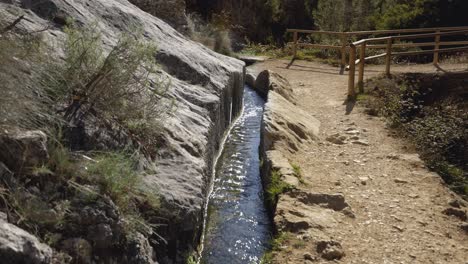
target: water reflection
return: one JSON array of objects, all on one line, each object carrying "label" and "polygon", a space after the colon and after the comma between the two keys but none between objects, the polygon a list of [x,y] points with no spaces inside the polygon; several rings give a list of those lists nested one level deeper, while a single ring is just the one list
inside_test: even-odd
[{"label": "water reflection", "polygon": [[268,243],[271,226],[268,215],[263,203],[262,188],[259,169],[259,156],[258,149],[260,141],[260,129],[263,110],[264,100],[247,86],[244,95],[244,112],[232,130],[226,141],[224,150],[218,162],[216,176],[214,183],[214,189],[210,199],[208,224],[205,239],[205,246],[201,263],[214,264],[259,263]]}]

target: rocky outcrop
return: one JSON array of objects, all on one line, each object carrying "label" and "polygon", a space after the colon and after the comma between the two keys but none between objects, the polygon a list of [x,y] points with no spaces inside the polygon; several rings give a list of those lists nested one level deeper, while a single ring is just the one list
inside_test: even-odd
[{"label": "rocky outcrop", "polygon": [[0,218],[0,258],[2,263],[19,264],[46,264],[51,263],[53,250],[50,247],[40,242],[36,237],[22,229],[5,221]]},{"label": "rocky outcrop", "polygon": [[291,103],[295,104],[295,100],[291,86],[287,80],[280,75],[272,71],[268,70],[263,70],[265,71],[260,72],[257,77],[255,81],[254,89],[265,98],[268,96],[269,91],[273,91],[279,94],[286,99]]},{"label": "rocky outcrop", "polygon": [[[86,26],[94,23],[102,34],[104,44],[108,49],[117,42],[123,32],[141,32],[146,40],[157,45],[159,51],[154,55],[161,65],[160,76],[154,76],[155,80],[162,77],[170,79],[170,87],[167,93],[168,100],[175,102],[176,108],[161,121],[161,144],[154,159],[154,170],[151,162],[146,163],[154,172],[145,176],[144,180],[148,188],[160,195],[163,207],[157,214],[158,219],[164,219],[161,228],[157,231],[168,243],[161,242],[156,248],[159,263],[180,262],[185,261],[185,253],[193,250],[199,241],[203,213],[202,209],[205,201],[214,158],[219,148],[219,144],[226,129],[241,110],[242,105],[244,66],[243,62],[215,53],[200,44],[190,41],[166,23],[138,8],[126,0],[103,0],[97,1],[75,0],[45,0],[38,3],[28,0],[0,1],[0,17],[6,21],[14,21],[18,14],[25,14],[25,19],[17,26],[29,31],[42,31],[44,39],[55,47],[65,39],[61,28],[68,17],[73,18],[77,24]],[[99,239],[108,235],[113,236],[106,227],[97,222],[94,231],[104,236],[94,237],[90,234],[86,239],[93,242],[93,246],[99,245],[104,247],[106,242]],[[99,144],[92,129],[86,129],[86,133],[81,135],[94,144]],[[64,246],[73,249],[74,241]],[[57,50],[58,58],[62,51]],[[138,243],[146,247],[145,243]]]},{"label": "rocky outcrop", "polygon": [[[267,102],[264,109],[261,131],[260,156],[263,163],[261,169],[262,180],[264,188],[267,192],[273,176],[274,172],[279,173],[281,181],[285,183],[293,189],[299,185],[299,181],[297,173],[293,167],[283,154],[284,151],[295,152],[299,150],[302,144],[318,139],[319,134],[320,122],[295,105],[294,104],[294,95],[292,89],[287,80],[275,72],[269,71],[263,71],[258,76],[255,82],[255,86],[259,93],[263,93],[267,98]],[[275,205],[272,205],[272,215],[274,216]],[[281,197],[276,197],[277,201]]]},{"label": "rocky outcrop", "polygon": [[268,100],[265,106],[262,128],[262,150],[267,151],[272,149],[276,149],[275,144],[280,144],[288,150],[292,152],[299,150],[300,145],[308,141],[318,139],[320,123],[318,120],[311,116],[301,109],[296,106],[286,99],[276,91],[270,91],[268,94]]},{"label": "rocky outcrop", "polygon": [[47,137],[42,131],[23,131],[9,127],[0,127],[0,145],[2,149],[0,152],[0,160],[9,168],[17,172],[35,167],[39,167],[48,160],[47,145],[46,147]]},{"label": "rocky outcrop", "polygon": [[184,0],[128,0],[132,3],[142,9],[142,10],[162,19],[180,32],[187,33],[188,28],[187,27],[188,25],[186,13],[186,5]]},{"label": "rocky outcrop", "polygon": [[[344,218],[356,218],[349,205],[342,194],[312,193],[301,185],[300,171],[294,166],[290,162],[285,156],[288,152],[293,153],[299,151],[303,145],[319,139],[320,122],[294,104],[294,97],[293,92],[287,81],[276,73],[269,71],[263,71],[256,80],[255,86],[268,95],[262,125],[260,154],[263,162],[261,169],[262,182],[267,195],[271,196],[271,185],[275,185],[273,189],[276,190],[274,200],[269,209],[277,233],[293,233],[298,237],[302,236],[307,237],[306,241],[315,247],[317,251],[305,254],[304,259],[316,261],[320,258],[327,260],[338,260],[344,257],[345,253],[341,244],[328,236],[327,229],[336,228]],[[280,186],[281,192],[277,193]],[[281,182],[279,185],[277,176]]]}]

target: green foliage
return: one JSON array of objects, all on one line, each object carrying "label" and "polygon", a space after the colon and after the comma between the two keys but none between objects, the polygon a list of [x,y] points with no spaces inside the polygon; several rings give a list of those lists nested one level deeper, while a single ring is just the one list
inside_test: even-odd
[{"label": "green foliage", "polygon": [[467,195],[468,177],[468,165],[466,161],[466,148],[468,144],[468,132],[466,124],[468,124],[468,113],[466,109],[466,105],[461,98],[443,94],[443,92],[450,88],[443,78],[436,78],[422,75],[418,76],[407,75],[409,76],[398,76],[393,79],[380,78],[374,79],[367,83],[367,89],[373,89],[364,101],[370,112],[387,118],[391,127],[397,130],[411,141],[429,166],[440,174],[447,183],[457,192]]},{"label": "green foliage", "polygon": [[276,251],[280,251],[282,246],[286,241],[290,240],[292,236],[291,233],[285,232],[281,232],[276,235],[276,236],[271,238],[269,242],[270,249],[263,255],[261,260],[260,263],[263,264],[273,264],[274,252]]},{"label": "green foliage", "polygon": [[291,164],[292,167],[294,172],[294,176],[298,178],[298,179],[301,184],[305,184],[305,180],[304,182],[302,171],[300,166],[296,164]]},{"label": "green foliage", "polygon": [[97,162],[91,163],[88,167],[89,176],[91,181],[98,183],[102,189],[102,192],[108,195],[122,208],[127,208],[130,198],[134,195],[140,179],[135,169],[135,161],[133,156],[123,152],[120,153],[116,152],[102,153],[95,158]]},{"label": "green foliage", "polygon": [[157,79],[157,66],[154,56],[156,52],[156,47],[130,35],[123,35],[117,43],[105,57],[101,37],[95,26],[80,29],[72,25],[64,29],[68,36],[65,47],[65,65],[56,65],[62,69],[57,69],[51,77],[47,79],[49,87],[48,92],[58,103],[71,98],[78,101],[80,109],[86,113],[92,109],[105,117],[114,119],[125,125],[130,120],[148,120],[158,116],[162,111],[160,104],[161,96],[167,89],[167,84],[163,79],[156,83],[149,78]]},{"label": "green foliage", "polygon": [[271,208],[275,208],[276,206],[277,200],[279,195],[293,189],[293,186],[290,185],[284,182],[281,178],[281,174],[278,170],[274,170],[271,172],[271,176],[269,184],[267,185],[266,192],[266,197],[265,197],[269,207]]}]

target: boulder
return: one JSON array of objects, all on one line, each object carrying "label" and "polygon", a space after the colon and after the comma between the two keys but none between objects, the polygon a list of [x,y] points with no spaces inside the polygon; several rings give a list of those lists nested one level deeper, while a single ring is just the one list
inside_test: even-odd
[{"label": "boulder", "polygon": [[0,150],[0,159],[7,167],[16,172],[22,171],[43,165],[49,159],[47,148],[47,136],[41,131],[30,131],[17,128],[7,127],[0,127],[0,146],[2,146]]},{"label": "boulder", "polygon": [[268,100],[265,106],[263,118],[261,134],[262,140],[262,149],[265,151],[273,149],[275,144],[280,144],[290,151],[293,152],[299,150],[300,145],[308,141],[314,140],[318,139],[319,135],[320,121],[307,113],[287,100],[281,95],[275,91],[270,91],[268,95]]},{"label": "boulder", "polygon": [[72,256],[75,256],[75,260],[77,263],[88,264],[92,263],[92,247],[90,243],[86,240],[81,238],[70,238],[72,239],[67,239],[61,242],[62,246],[61,247],[62,250],[68,253]]},{"label": "boulder", "polygon": [[260,72],[257,77],[255,82],[254,89],[261,95],[265,98],[268,96],[268,91],[274,91],[281,95],[288,100],[293,103],[295,102],[293,91],[291,86],[287,80],[280,75],[270,70],[265,70]]},{"label": "boulder", "polygon": [[129,263],[142,264],[156,264],[158,263],[154,260],[156,255],[148,240],[145,236],[140,233],[137,233],[128,241],[127,246],[129,249]]},{"label": "boulder", "polygon": [[245,80],[245,84],[252,88],[254,88],[255,84],[255,76],[251,73],[246,73]]},{"label": "boulder", "polygon": [[0,259],[2,263],[17,264],[47,264],[51,262],[53,254],[52,248],[40,242],[35,236],[16,226],[6,222],[0,218]]}]

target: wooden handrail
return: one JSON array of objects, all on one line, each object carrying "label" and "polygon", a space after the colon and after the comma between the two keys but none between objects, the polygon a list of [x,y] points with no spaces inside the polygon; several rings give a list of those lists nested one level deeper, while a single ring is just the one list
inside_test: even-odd
[{"label": "wooden handrail", "polygon": [[393,34],[412,33],[423,32],[442,31],[440,32],[447,31],[454,31],[459,30],[468,29],[468,26],[461,26],[459,27],[448,27],[426,28],[402,29],[390,30],[386,30],[364,31],[344,32],[334,31],[309,30],[301,29],[287,29],[287,32],[293,32],[311,34],[339,35],[357,36],[358,35],[372,35]]},{"label": "wooden handrail", "polygon": [[[347,42],[353,37],[363,35],[404,34],[406,35],[399,35],[391,36],[393,40],[398,40],[427,37],[434,37],[441,34],[448,35],[457,35],[465,31],[468,35],[468,26],[462,26],[460,27],[448,27],[426,28],[387,30],[366,31],[344,32],[297,29],[287,29],[287,32],[293,33],[294,38],[293,42],[288,44],[293,46],[293,57],[288,67],[289,68],[293,63],[296,58],[298,47],[308,47],[324,49],[335,49],[340,50],[341,56],[341,73],[344,73],[344,69],[346,66],[346,57],[347,53],[350,49]],[[309,43],[303,43],[299,42],[299,34],[307,34],[330,35],[339,37],[340,45],[317,44]],[[387,36],[385,37],[378,37],[369,39],[363,39],[353,43],[351,45],[361,45],[365,42],[373,42],[386,41],[391,37]],[[408,44],[407,46],[421,47],[426,46],[433,46],[428,43]],[[386,45],[367,45],[368,48],[385,48],[388,46]],[[395,45],[394,47],[406,47],[404,43]],[[442,43],[436,39],[434,46],[438,45],[442,45]],[[447,45],[459,45],[455,43],[443,42]],[[438,61],[438,56],[436,52],[434,61]],[[410,33],[425,33],[427,34],[419,34],[407,35]],[[436,32],[434,33],[426,33],[427,32]]]},{"label": "wooden handrail", "polygon": [[[442,46],[453,46],[468,45],[468,41],[463,41],[441,42],[441,36],[468,35],[468,29],[462,29],[464,30],[446,31],[438,30],[434,33],[428,33],[408,35],[389,36],[385,37],[363,39],[350,44],[350,54],[356,53],[358,47],[360,47],[360,57],[358,61],[354,55],[354,58],[350,57],[349,65],[348,97],[355,97],[355,85],[354,81],[355,75],[355,65],[359,63],[358,83],[359,91],[363,93],[364,72],[365,62],[369,60],[384,57],[386,58],[386,74],[390,75],[391,62],[393,56],[409,56],[425,54],[433,54],[433,64],[438,67],[439,59],[439,53],[461,51],[468,50],[468,46],[449,48],[439,48]],[[417,51],[397,52],[392,52],[392,48],[397,47],[415,47],[417,46],[434,46],[434,49],[430,50]],[[434,37],[436,41],[428,43],[407,43],[393,44],[394,40],[427,38],[429,37]],[[365,57],[365,52],[367,47],[376,48],[387,48],[385,53],[368,57]],[[387,41],[386,45],[368,45],[368,43],[380,42],[382,41]]]}]

